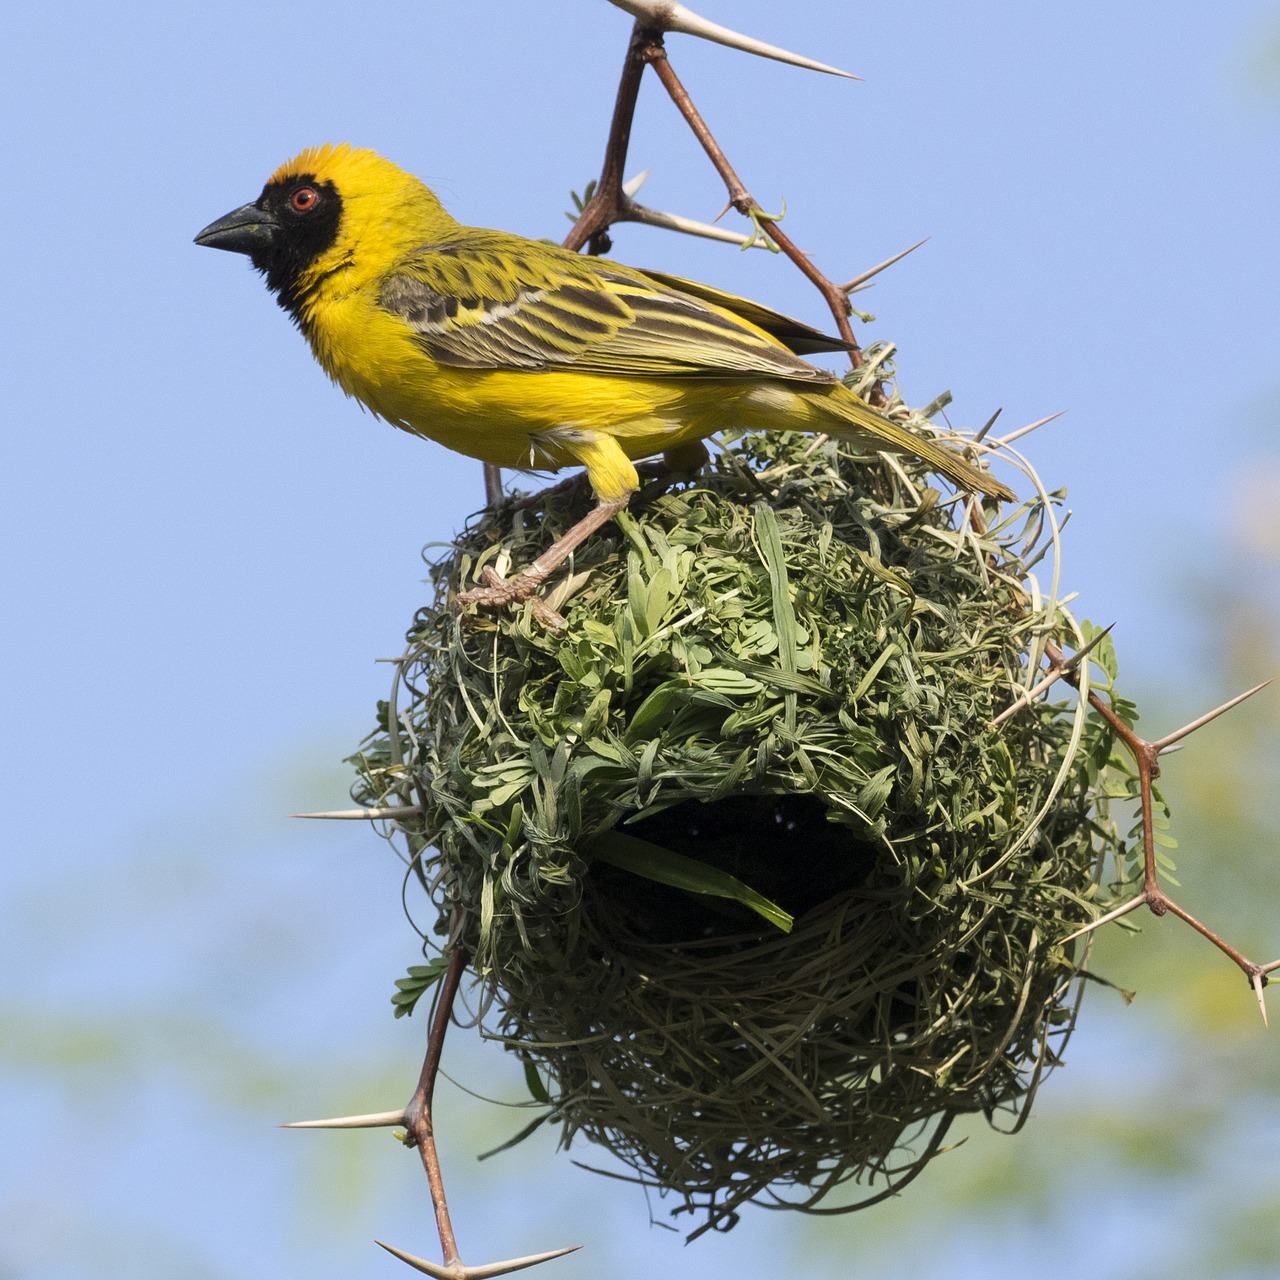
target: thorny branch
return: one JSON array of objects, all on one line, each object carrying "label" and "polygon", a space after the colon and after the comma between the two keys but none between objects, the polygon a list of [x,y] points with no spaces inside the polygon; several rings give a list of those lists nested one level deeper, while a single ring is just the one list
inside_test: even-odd
[{"label": "thorny branch", "polygon": [[870,277],[867,272],[843,288],[819,270],[778,225],[781,215],[769,215],[756,201],[730,163],[670,63],[664,44],[663,31],[636,21],[619,86],[602,169],[593,194],[563,244],[565,248],[579,249],[585,245],[592,254],[609,251],[608,228],[616,222],[645,220],[639,215],[640,208],[623,187],[623,173],[639,86],[645,66],[651,66],[725,184],[730,206],[747,218],[775,244],[817,288],[829,306],[841,337],[850,347],[849,355],[853,368],[861,367],[863,358],[850,324],[851,308],[847,293]]},{"label": "thorny branch", "polygon": [[441,983],[428,1040],[428,1046],[418,1084],[405,1113],[406,1145],[418,1147],[428,1182],[446,1268],[457,1266],[461,1262],[448,1209],[434,1136],[432,1101],[446,1034],[462,976],[470,960],[469,952],[458,943],[451,955],[448,969]]},{"label": "thorny branch", "polygon": [[[1143,843],[1143,887],[1134,897],[1059,941],[1070,942],[1145,905],[1158,917],[1170,912],[1185,922],[1231,959],[1246,976],[1255,994],[1264,1023],[1269,1021],[1263,991],[1268,982],[1267,975],[1280,967],[1280,958],[1265,965],[1254,962],[1171,899],[1159,884],[1155,840],[1153,787],[1160,774],[1159,756],[1172,750],[1184,738],[1265,688],[1271,681],[1266,681],[1231,699],[1174,732],[1152,742],[1145,739],[1119,717],[1106,699],[1090,688],[1087,701],[1131,753],[1137,767]],[[1079,690],[1079,664],[1106,632],[1102,632],[1087,647],[1068,659],[1052,640],[1045,643],[1045,655],[1050,672],[1029,691],[1023,694],[992,722],[995,726],[1030,702],[1059,678]]]},{"label": "thorny branch", "polygon": [[[1280,959],[1259,966],[1171,899],[1159,884],[1155,840],[1153,786],[1160,774],[1159,757],[1175,749],[1181,740],[1271,684],[1270,679],[1238,695],[1172,733],[1152,742],[1144,739],[1115,713],[1110,704],[1090,687],[1087,702],[1100,715],[1133,756],[1138,772],[1140,809],[1143,838],[1143,887],[1135,897],[1060,940],[1063,945],[1145,905],[1158,917],[1170,911],[1215,945],[1243,971],[1255,993],[1264,1025],[1269,1025],[1263,990],[1267,984],[1267,975],[1280,967]],[[992,721],[993,729],[1030,703],[1060,678],[1079,691],[1079,668],[1094,647],[1112,630],[1109,625],[1069,659],[1053,640],[1045,640],[1044,655],[1049,667],[1047,674],[1019,696]],[[981,505],[970,498],[967,515],[979,531],[986,529]],[[1059,416],[1055,413],[1005,437],[1000,444],[1026,434]],[[999,415],[999,409],[979,435],[984,435]]]}]

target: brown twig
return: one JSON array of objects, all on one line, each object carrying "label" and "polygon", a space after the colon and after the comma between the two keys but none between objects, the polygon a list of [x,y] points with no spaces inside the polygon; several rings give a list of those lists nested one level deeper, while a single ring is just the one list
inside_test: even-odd
[{"label": "brown twig", "polygon": [[616,222],[626,220],[631,199],[623,190],[623,178],[632,125],[641,79],[654,50],[662,51],[663,33],[637,22],[633,28],[620,79],[600,176],[593,193],[562,245],[576,251],[586,245],[590,254],[602,254],[611,247],[607,234],[608,228]]},{"label": "brown twig", "polygon": [[440,1238],[445,1268],[456,1266],[460,1260],[446,1200],[434,1135],[432,1101],[446,1034],[462,976],[470,960],[469,952],[459,944],[451,954],[448,968],[441,982],[423,1064],[417,1087],[405,1111],[406,1145],[418,1147],[426,1173]]},{"label": "brown twig", "polygon": [[[1158,917],[1172,912],[1232,960],[1246,976],[1256,997],[1264,1024],[1268,1021],[1263,991],[1269,973],[1280,966],[1280,959],[1264,965],[1253,961],[1168,896],[1159,883],[1154,820],[1154,782],[1160,775],[1159,757],[1185,737],[1263,689],[1270,680],[1239,695],[1172,733],[1152,742],[1145,739],[1119,717],[1106,699],[1090,688],[1087,701],[1131,753],[1137,767],[1143,843],[1143,882],[1141,890],[1132,898],[1059,941],[1065,943],[1082,936],[1145,905]],[[1045,650],[1052,679],[1061,678],[1079,690],[1079,661],[1085,650],[1068,660],[1054,642],[1046,641]],[[1008,710],[1016,710],[1031,700],[1024,696]]]},{"label": "brown twig", "polygon": [[[593,256],[610,251],[609,227],[621,221],[645,221],[645,213],[624,188],[624,175],[636,105],[645,67],[651,66],[726,185],[731,206],[754,223],[816,287],[828,305],[841,338],[848,344],[851,367],[857,369],[865,362],[848,318],[853,314],[847,290],[911,252],[907,250],[843,286],[821,272],[778,225],[781,216],[766,213],[741,180],[672,67],[665,48],[663,31],[637,21],[632,31],[619,82],[600,174],[592,193],[561,246],[576,251],[585,247]],[[485,464],[486,501],[492,506],[501,496],[500,470]],[[885,402],[883,392],[877,383],[866,397],[873,405]]]},{"label": "brown twig", "polygon": [[[405,1145],[418,1148],[427,1178],[441,1246],[442,1264],[434,1264],[378,1240],[380,1246],[415,1269],[438,1280],[487,1280],[548,1261],[574,1251],[576,1246],[474,1267],[465,1264],[460,1256],[450,1216],[434,1134],[433,1097],[447,1031],[463,974],[470,961],[470,952],[459,943],[451,953],[448,966],[440,984],[418,1084],[408,1104],[402,1110],[292,1123],[281,1127],[341,1129],[405,1126]],[[306,815],[321,817],[348,817],[347,813]]]},{"label": "brown twig", "polygon": [[1051,658],[1049,673],[1029,689],[1024,692],[991,721],[991,727],[997,727],[1023,707],[1033,701],[1059,679],[1065,678],[1074,671],[1087,656],[1110,632],[1115,624],[1111,624],[1092,638],[1087,644],[1068,659],[1063,657],[1060,650],[1055,649],[1056,659]]},{"label": "brown twig", "polygon": [[767,214],[750,193],[729,162],[667,58],[664,48],[651,55],[651,65],[725,184],[730,203],[741,215],[752,218],[819,291],[828,305],[843,340],[850,345],[849,358],[854,369],[860,367],[863,359],[849,320],[851,309],[847,295],[838,284],[823,274],[778,226],[779,217]]},{"label": "brown twig", "polygon": [[483,463],[483,471],[486,505],[492,508],[502,501],[503,494],[503,486],[501,469],[498,465],[490,463]]},{"label": "brown twig", "polygon": [[[1172,912],[1225,954],[1243,971],[1254,992],[1264,1024],[1269,1025],[1263,992],[1270,972],[1280,967],[1280,959],[1264,965],[1258,965],[1171,899],[1159,884],[1155,840],[1153,787],[1160,774],[1159,756],[1176,748],[1181,740],[1268,686],[1270,679],[1242,693],[1158,740],[1148,742],[1135,732],[1094,689],[1088,689],[1088,704],[1100,715],[1133,756],[1138,772],[1139,794],[1143,840],[1143,887],[1133,898],[1058,941],[1063,945],[1145,905],[1158,917]],[[1026,705],[1058,679],[1062,679],[1079,691],[1081,662],[1111,629],[1110,625],[1069,659],[1053,640],[1045,640],[1044,655],[1049,665],[1049,674],[997,716],[992,722],[993,728]],[[984,516],[975,499],[969,501],[969,514],[977,531],[985,532]],[[1022,434],[1051,420],[1056,414],[1014,434]]]},{"label": "brown twig", "polygon": [[446,1035],[462,977],[470,961],[470,952],[459,943],[453,950],[439,989],[422,1068],[416,1089],[403,1114],[406,1145],[417,1147],[426,1174],[442,1252],[442,1262],[439,1266],[379,1241],[380,1246],[417,1270],[440,1280],[486,1280],[547,1261],[573,1251],[577,1246],[470,1268],[461,1260],[448,1207],[434,1132],[433,1097]]},{"label": "brown twig", "polygon": [[[616,222],[630,220],[635,203],[624,190],[624,170],[641,79],[654,49],[662,50],[663,33],[637,22],[632,31],[617,92],[600,176],[593,192],[561,246],[576,252],[585,246],[591,255],[607,253],[612,246],[607,231]],[[500,468],[485,464],[486,502],[492,507],[502,496]]]},{"label": "brown twig", "polygon": [[[920,246],[914,245],[843,285],[824,274],[778,225],[782,215],[769,215],[753,197],[716,140],[669,61],[664,42],[664,31],[639,18],[633,27],[620,78],[600,175],[591,195],[561,246],[600,255],[610,250],[609,227],[621,221],[650,221],[650,215],[624,190],[624,174],[633,120],[645,66],[651,66],[724,182],[731,206],[750,220],[809,279],[827,303],[854,370],[865,362],[850,321],[852,310],[849,291]],[[498,469],[486,466],[486,496],[491,505],[501,493],[501,483],[490,475]],[[874,405],[882,405],[886,398],[878,382],[867,391],[867,400]]]}]

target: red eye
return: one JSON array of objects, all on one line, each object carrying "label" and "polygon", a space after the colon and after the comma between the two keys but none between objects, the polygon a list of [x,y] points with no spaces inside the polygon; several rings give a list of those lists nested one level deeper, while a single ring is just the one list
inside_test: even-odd
[{"label": "red eye", "polygon": [[308,212],[317,204],[319,197],[318,192],[312,187],[301,187],[293,193],[290,199],[290,205],[295,212],[302,213]]}]

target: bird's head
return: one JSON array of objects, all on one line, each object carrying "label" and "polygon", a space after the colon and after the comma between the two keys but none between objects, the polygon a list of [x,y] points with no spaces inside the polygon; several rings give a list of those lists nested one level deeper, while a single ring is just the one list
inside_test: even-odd
[{"label": "bird's head", "polygon": [[241,206],[207,226],[194,238],[197,244],[245,254],[286,309],[298,318],[312,288],[322,279],[341,271],[380,276],[403,253],[427,242],[456,224],[424,184],[372,150],[354,148],[345,143],[308,149],[278,168],[255,201]]}]

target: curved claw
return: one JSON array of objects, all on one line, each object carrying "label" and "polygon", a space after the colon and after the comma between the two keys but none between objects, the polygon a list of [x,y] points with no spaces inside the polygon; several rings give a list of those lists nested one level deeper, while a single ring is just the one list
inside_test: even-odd
[{"label": "curved claw", "polygon": [[502,578],[491,565],[482,572],[487,586],[460,593],[457,598],[460,605],[475,604],[480,607],[501,607],[530,600],[533,614],[539,623],[552,633],[565,629],[566,619],[535,593],[547,575],[536,576],[527,569],[509,579]]},{"label": "curved claw", "polygon": [[439,1280],[485,1280],[539,1264],[575,1251],[582,1246],[572,1246],[539,1254],[477,1267],[466,1266],[460,1260],[449,1266],[429,1262],[407,1253],[381,1241],[376,1241],[377,1245],[420,1272]]},{"label": "curved claw", "polygon": [[349,1129],[398,1126],[406,1123],[406,1114],[403,1108],[398,1111],[349,1116],[337,1118],[286,1123],[278,1126],[284,1128],[341,1129]]}]

